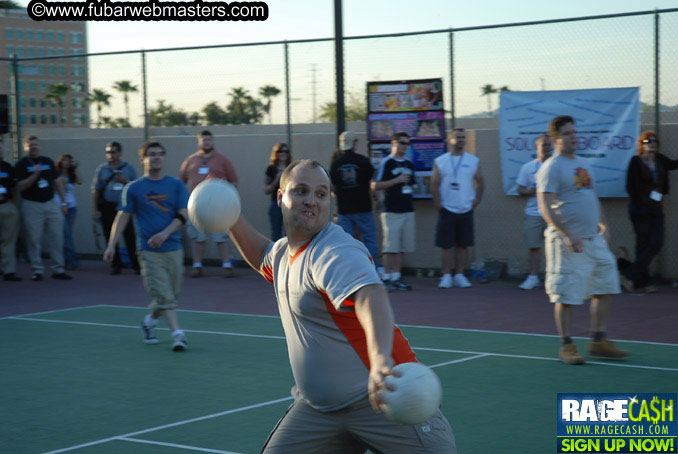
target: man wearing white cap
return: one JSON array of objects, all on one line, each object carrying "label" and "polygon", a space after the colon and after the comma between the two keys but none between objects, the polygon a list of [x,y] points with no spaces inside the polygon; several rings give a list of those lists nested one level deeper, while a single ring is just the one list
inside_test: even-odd
[{"label": "man wearing white cap", "polygon": [[340,152],[331,163],[330,174],[333,192],[337,198],[338,210],[338,223],[346,232],[355,237],[358,230],[362,240],[376,264],[379,253],[377,238],[376,227],[372,210],[372,201],[370,187],[370,182],[375,171],[368,158],[363,155],[356,153],[357,135],[352,131],[345,131],[339,137],[339,148]]}]

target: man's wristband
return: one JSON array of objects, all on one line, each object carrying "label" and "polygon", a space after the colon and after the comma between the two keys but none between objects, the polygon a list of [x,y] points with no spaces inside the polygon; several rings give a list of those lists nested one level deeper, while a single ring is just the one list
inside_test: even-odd
[{"label": "man's wristband", "polygon": [[175,213],[177,214],[173,217],[177,219],[179,219],[184,225],[187,221],[187,220],[181,213]]}]

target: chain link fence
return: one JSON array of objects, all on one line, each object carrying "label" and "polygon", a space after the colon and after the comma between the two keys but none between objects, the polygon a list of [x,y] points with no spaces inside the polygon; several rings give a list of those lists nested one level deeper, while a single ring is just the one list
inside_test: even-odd
[{"label": "chain link fence", "polygon": [[[293,124],[335,121],[335,98],[334,43],[330,38],[324,39],[263,44],[251,43],[203,48],[142,51],[68,58],[16,58],[16,87],[11,100],[19,103],[19,126],[54,127],[55,114],[58,126],[120,127],[177,126],[223,124],[282,124],[291,129]],[[653,111],[655,103],[655,80],[660,80],[659,101],[666,108],[678,105],[678,87],[674,76],[678,63],[674,50],[678,44],[678,9],[590,18],[432,31],[391,36],[345,38],[345,97],[349,121],[365,119],[365,82],[440,77],[444,79],[446,95],[445,103],[449,118],[494,116],[498,107],[498,93],[483,93],[482,87],[490,85],[497,90],[555,90],[631,86],[639,86],[645,110]],[[49,87],[62,76],[70,88],[64,98],[63,119],[56,108],[44,118],[33,116],[33,106],[41,104]],[[88,94],[91,100],[82,112],[83,98]],[[121,91],[118,82],[127,82],[129,91]],[[660,57],[659,73],[655,71],[655,55]],[[103,101],[97,101],[96,94],[105,96]],[[657,22],[659,41],[654,38]]]}]

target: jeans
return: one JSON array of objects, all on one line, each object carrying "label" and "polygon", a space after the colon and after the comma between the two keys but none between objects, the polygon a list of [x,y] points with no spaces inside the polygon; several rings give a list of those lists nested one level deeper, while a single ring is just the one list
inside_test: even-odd
[{"label": "jeans", "polygon": [[623,274],[632,281],[636,288],[641,288],[647,286],[650,282],[650,277],[649,266],[651,262],[661,249],[663,244],[664,230],[664,214],[661,206],[637,206],[631,203],[629,207],[629,213],[634,229],[636,235],[635,256],[635,261],[624,270]]},{"label": "jeans", "polygon": [[72,231],[77,212],[77,207],[69,208],[67,213],[64,217],[63,228],[64,241],[63,239],[64,255],[64,260],[66,268],[78,268],[80,265],[73,239]]},{"label": "jeans", "polygon": [[284,230],[282,212],[281,208],[277,205],[277,200],[272,200],[268,212],[271,226],[271,230],[272,240],[276,241],[284,236]]},{"label": "jeans", "polygon": [[374,261],[375,266],[379,267],[378,261],[379,251],[377,244],[377,235],[373,212],[368,212],[364,213],[358,213],[354,214],[338,215],[338,225],[342,227],[345,231],[356,238],[356,229],[358,230],[362,241],[368,250]]}]

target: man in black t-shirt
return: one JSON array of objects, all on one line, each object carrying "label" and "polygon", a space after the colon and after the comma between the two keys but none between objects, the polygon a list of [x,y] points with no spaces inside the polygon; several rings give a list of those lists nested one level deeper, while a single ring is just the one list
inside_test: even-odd
[{"label": "man in black t-shirt", "polygon": [[7,162],[3,160],[4,150],[2,143],[0,141],[0,269],[4,275],[3,278],[6,281],[19,281],[22,279],[15,274],[16,262],[15,248],[19,227],[19,215],[16,206],[17,196],[15,189],[16,179],[13,167]]},{"label": "man in black t-shirt", "polygon": [[333,191],[337,199],[338,209],[338,224],[348,233],[356,238],[356,229],[360,234],[360,238],[367,248],[377,267],[379,251],[377,244],[377,236],[376,227],[372,210],[372,201],[370,183],[374,173],[374,169],[367,157],[356,153],[357,135],[351,131],[346,131],[339,136],[339,145],[340,153],[331,163],[330,174]]},{"label": "man in black t-shirt", "polygon": [[22,199],[21,210],[23,219],[29,258],[33,271],[32,281],[43,281],[44,268],[41,255],[44,236],[50,258],[54,262],[52,266],[52,278],[64,280],[69,280],[73,278],[64,272],[63,241],[63,218],[67,211],[67,203],[62,203],[60,207],[54,196],[56,190],[61,200],[65,200],[64,194],[63,181],[52,160],[47,157],[40,156],[40,147],[37,137],[29,136],[24,139],[24,149],[26,156],[17,162],[16,167],[17,188],[21,193]]},{"label": "man in black t-shirt", "polygon": [[410,145],[410,136],[403,132],[394,134],[391,144],[391,154],[383,160],[371,186],[374,191],[384,190],[385,194],[381,208],[380,218],[382,227],[383,239],[382,251],[383,255],[383,266],[388,277],[385,281],[385,286],[390,290],[411,290],[411,286],[403,282],[401,276],[402,257],[404,253],[414,251],[416,238],[415,229],[415,217],[412,199],[412,187],[415,168],[413,163],[404,157]]}]

